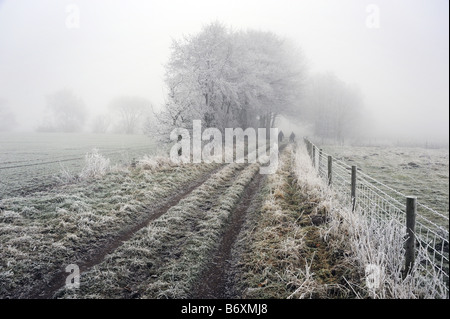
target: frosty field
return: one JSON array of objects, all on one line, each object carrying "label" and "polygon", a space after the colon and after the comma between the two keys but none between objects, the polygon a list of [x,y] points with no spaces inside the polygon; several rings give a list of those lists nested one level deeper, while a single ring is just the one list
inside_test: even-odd
[{"label": "frosty field", "polygon": [[111,164],[119,164],[130,163],[133,158],[141,157],[145,154],[151,155],[156,152],[155,144],[149,137],[142,135],[96,134],[75,134],[27,133],[0,133],[0,199],[8,196],[25,195],[31,192],[42,190],[53,185],[57,182],[56,178],[64,170],[75,174],[79,172],[84,164],[85,154],[95,148],[103,155],[111,160]]},{"label": "frosty field", "polygon": [[[26,168],[25,177],[35,170],[32,190],[26,191],[26,180],[16,176],[14,190],[0,199],[0,298],[302,298],[448,298],[448,289],[440,279],[411,276],[401,277],[403,233],[397,229],[385,230],[395,235],[371,238],[371,229],[364,229],[366,223],[337,204],[331,189],[316,174],[303,144],[280,144],[279,165],[276,174],[260,175],[258,163],[231,164],[173,164],[167,157],[152,155],[158,152],[147,139],[105,136],[91,136],[83,135],[66,142],[55,139],[41,150],[26,145],[13,149],[3,140],[2,177],[5,171]],[[71,168],[78,173],[89,164],[82,155],[95,147],[106,157],[111,157],[111,167],[92,176],[45,185],[44,177],[61,168],[58,158],[74,164]],[[368,288],[364,270],[373,257],[382,256],[383,284],[375,291]],[[78,265],[80,272],[80,287],[67,285],[67,265]]]},{"label": "frosty field", "polygon": [[417,196],[418,201],[427,206],[447,216],[449,213],[449,150],[444,148],[438,149],[381,146],[377,147],[366,147],[322,145],[323,150],[337,159],[349,165],[356,165],[361,171],[375,179],[405,195]]}]

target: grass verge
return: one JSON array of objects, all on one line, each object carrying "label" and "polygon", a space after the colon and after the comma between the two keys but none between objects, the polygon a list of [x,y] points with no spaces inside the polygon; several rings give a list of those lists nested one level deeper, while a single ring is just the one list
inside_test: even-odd
[{"label": "grass verge", "polygon": [[346,285],[344,277],[351,278],[358,275],[351,266],[342,245],[329,238],[325,239],[323,235],[328,227],[330,206],[325,190],[320,188],[309,179],[304,180],[296,173],[295,146],[290,144],[281,155],[279,169],[276,174],[268,175],[267,183],[263,189],[260,206],[248,214],[248,218],[234,248],[234,271],[242,298],[350,298],[353,293]]}]

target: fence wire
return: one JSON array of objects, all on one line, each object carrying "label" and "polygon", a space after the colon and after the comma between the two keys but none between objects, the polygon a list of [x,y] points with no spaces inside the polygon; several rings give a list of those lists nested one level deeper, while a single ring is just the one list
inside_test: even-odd
[{"label": "fence wire", "polygon": [[[351,195],[351,188],[352,166],[335,159],[331,155],[324,152],[308,140],[304,139],[313,164],[321,178],[333,188],[343,201],[353,204],[357,211],[372,218],[382,221],[398,223],[406,235],[406,200],[407,196],[371,177],[358,170],[356,174],[356,193],[353,199]],[[421,273],[426,276],[438,276],[446,283],[447,293],[449,289],[449,217],[442,214],[418,202],[417,203],[416,220],[415,225],[416,247],[420,245],[428,251],[428,257],[417,260]],[[331,159],[331,177],[329,170],[329,159]]]}]

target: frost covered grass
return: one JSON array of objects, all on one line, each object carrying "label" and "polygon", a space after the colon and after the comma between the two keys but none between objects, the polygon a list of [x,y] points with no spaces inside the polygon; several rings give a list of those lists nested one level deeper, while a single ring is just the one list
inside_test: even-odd
[{"label": "frost covered grass", "polygon": [[[266,186],[260,195],[261,205],[250,213],[234,249],[234,268],[241,295],[245,298],[391,298],[448,298],[444,281],[436,276],[426,277],[421,273],[419,265],[428,256],[423,246],[418,249],[417,263],[409,274],[403,274],[404,257],[405,228],[394,222],[385,222],[369,218],[361,212],[352,213],[351,208],[341,204],[338,195],[333,192],[317,174],[303,144],[296,148],[289,146],[282,155],[278,174],[268,176]],[[374,268],[379,276],[374,279]]]},{"label": "frost covered grass", "polygon": [[[346,286],[350,288],[356,298],[410,299],[419,298],[448,298],[445,285],[441,278],[434,276],[424,276],[420,269],[419,263],[430,257],[424,247],[417,247],[418,253],[417,260],[411,272],[407,274],[402,273],[404,269],[405,241],[406,227],[392,220],[382,220],[376,219],[361,211],[352,212],[349,206],[344,205],[334,198],[340,198],[326,187],[321,179],[317,177],[316,173],[311,164],[303,145],[300,145],[295,159],[296,165],[296,174],[299,181],[306,181],[307,186],[318,198],[322,198],[327,209],[328,222],[325,227],[320,229],[320,237],[325,241],[346,251],[346,260],[360,275],[345,279]],[[372,283],[374,268],[377,274],[376,285]]]},{"label": "frost covered grass", "polygon": [[[356,165],[366,174],[404,194],[409,195],[417,196],[419,202],[434,209],[447,216],[449,211],[449,148],[434,149],[386,146],[370,147],[342,146],[323,145],[324,151],[332,155],[337,159],[341,160],[349,165]],[[448,225],[441,225],[448,227]]]},{"label": "frost covered grass", "polygon": [[326,211],[330,203],[322,200],[323,196],[321,189],[316,187],[315,181],[312,175],[308,176],[309,182],[298,183],[294,170],[294,145],[289,145],[281,156],[279,169],[277,174],[267,176],[267,183],[261,196],[261,206],[250,213],[238,242],[234,248],[234,254],[237,261],[234,266],[237,275],[236,282],[240,283],[239,288],[244,298],[313,298],[348,297],[350,291],[344,287],[341,275],[348,272],[350,278],[352,270],[347,264],[340,247],[325,242],[320,236],[320,230],[327,218]]},{"label": "frost covered grass", "polygon": [[79,174],[85,165],[85,154],[91,152],[94,148],[98,149],[98,153],[109,159],[112,167],[116,165],[128,165],[134,160],[147,154],[156,155],[167,150],[156,146],[155,142],[146,135],[95,134],[79,133],[65,134],[43,133],[2,133],[0,137],[0,198],[29,195],[33,192],[43,191],[55,186],[58,182],[57,177],[63,177],[60,171],[64,170],[71,175],[65,177],[72,177]]},{"label": "frost covered grass", "polygon": [[68,290],[61,290],[56,297],[63,298],[188,298],[193,286],[208,262],[211,253],[219,243],[230,214],[239,201],[241,195],[248,184],[259,170],[258,165],[229,164],[196,189],[192,193],[170,209],[162,216],[138,232],[128,241],[107,257],[103,262],[81,276],[81,282],[80,289],[76,291]]},{"label": "frost covered grass", "polygon": [[[340,222],[338,226],[336,222],[329,231],[336,239],[345,232],[349,248],[352,252],[353,263],[359,267],[363,282],[351,284],[358,293],[358,298],[395,299],[448,299],[448,293],[443,279],[438,276],[437,272],[430,276],[423,273],[419,264],[430,258],[425,247],[418,246],[416,261],[409,274],[404,275],[404,259],[405,251],[404,247],[406,228],[393,221],[381,221],[362,215],[362,212],[351,213],[350,209],[343,209],[339,212]],[[371,285],[367,282],[372,276],[375,271],[380,276],[376,279],[379,284]]]},{"label": "frost covered grass", "polygon": [[98,149],[94,149],[90,152],[86,153],[85,158],[85,163],[80,173],[76,175],[72,173],[66,168],[62,167],[61,173],[57,177],[58,181],[64,184],[73,183],[84,180],[96,178],[99,178],[106,174],[111,168],[110,164],[110,160],[99,153]]},{"label": "frost covered grass", "polygon": [[[281,154],[278,172],[266,177],[262,190],[247,211],[244,224],[232,252],[232,277],[239,295],[245,298],[449,298],[441,278],[420,276],[419,262],[429,257],[421,246],[415,267],[409,275],[403,275],[404,237],[405,229],[394,222],[383,222],[369,218],[362,212],[352,213],[350,209],[340,203],[337,195],[317,175],[303,146],[288,145]],[[127,167],[110,167],[105,158],[93,155],[89,177],[56,187],[50,191],[34,193],[28,196],[6,198],[0,201],[0,298],[27,298],[48,283],[56,273],[98,251],[125,229],[145,219],[149,211],[178,193],[180,189],[218,168],[219,164],[197,164],[175,165],[163,157],[143,157]],[[138,231],[133,236],[101,262],[81,275],[81,287],[76,290],[60,290],[55,297],[62,298],[188,298],[219,244],[230,217],[246,188],[259,170],[258,164],[231,164],[222,168],[160,217]],[[370,286],[366,270],[368,266],[379,271],[380,284],[376,287]]]},{"label": "frost covered grass", "polygon": [[143,169],[152,171],[169,169],[183,164],[175,164],[166,156],[151,156],[145,155],[140,159],[136,162],[135,166]]},{"label": "frost covered grass", "polygon": [[6,198],[0,201],[0,283],[0,298],[27,298],[35,290],[47,284],[55,274],[67,266],[89,256],[99,250],[108,242],[114,239],[120,232],[146,218],[155,205],[162,203],[188,184],[214,169],[218,165],[189,165],[169,167],[160,170],[143,167],[130,167],[114,168],[108,171],[103,171],[105,161],[94,156],[85,176],[101,176],[101,178],[88,178],[69,184],[56,187],[49,191],[35,193],[29,196]]}]

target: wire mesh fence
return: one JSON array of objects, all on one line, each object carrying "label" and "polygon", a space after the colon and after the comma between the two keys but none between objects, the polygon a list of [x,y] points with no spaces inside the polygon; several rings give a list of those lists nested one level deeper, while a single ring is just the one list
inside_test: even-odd
[{"label": "wire mesh fence", "polygon": [[[407,236],[407,200],[407,196],[373,178],[354,167],[334,158],[320,149],[311,142],[305,138],[305,143],[313,164],[321,178],[335,190],[341,200],[352,205],[357,212],[378,220],[398,223],[398,224]],[[417,249],[414,249],[413,254],[420,258],[414,261],[418,263],[421,275],[439,277],[446,283],[447,292],[449,288],[449,217],[418,202],[414,210],[415,219],[414,234],[414,248],[421,247],[427,252],[426,258],[421,257],[416,253]],[[355,175],[352,184],[352,170]]]}]

